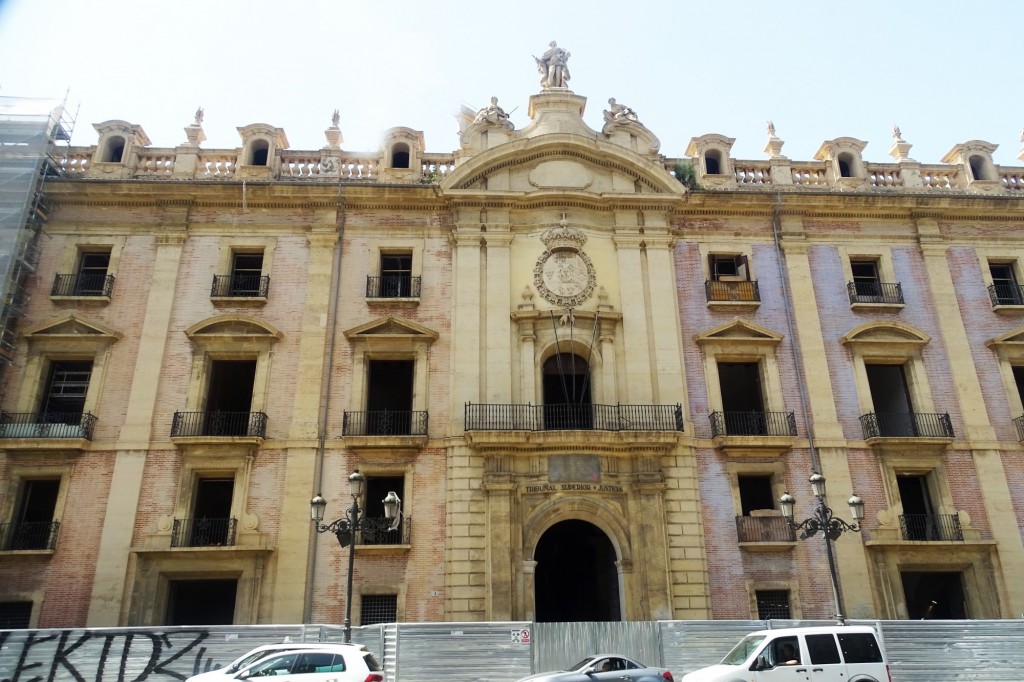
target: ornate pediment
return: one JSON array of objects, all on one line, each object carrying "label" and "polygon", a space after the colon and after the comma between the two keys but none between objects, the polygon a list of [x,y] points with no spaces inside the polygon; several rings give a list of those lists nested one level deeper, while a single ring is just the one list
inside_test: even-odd
[{"label": "ornate pediment", "polygon": [[697,344],[732,342],[778,344],[785,337],[778,333],[749,321],[738,318],[698,334],[694,336]]},{"label": "ornate pediment", "polygon": [[270,325],[258,319],[245,316],[230,315],[207,319],[194,325],[185,331],[186,335],[194,341],[201,338],[207,339],[218,338],[261,338],[278,340],[283,334]]},{"label": "ornate pediment", "polygon": [[390,338],[401,338],[431,342],[437,339],[439,335],[437,332],[413,322],[392,317],[387,317],[370,322],[348,330],[343,333],[351,341]]},{"label": "ornate pediment", "polygon": [[93,340],[106,339],[112,342],[122,337],[120,333],[100,323],[81,318],[74,314],[69,314],[62,317],[47,321],[24,329],[21,335],[30,342],[46,339],[88,339]]},{"label": "ornate pediment", "polygon": [[930,337],[923,332],[909,325],[897,322],[872,322],[860,326],[849,332],[840,339],[841,344],[850,345],[878,346],[882,345],[897,346],[922,346],[930,342]]}]

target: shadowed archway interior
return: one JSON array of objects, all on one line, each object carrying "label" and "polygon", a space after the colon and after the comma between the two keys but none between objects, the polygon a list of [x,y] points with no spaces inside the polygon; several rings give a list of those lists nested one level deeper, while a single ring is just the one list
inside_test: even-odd
[{"label": "shadowed archway interior", "polygon": [[557,523],[547,530],[538,543],[534,558],[537,562],[535,581],[536,621],[541,622],[592,621],[618,621],[622,619],[615,549],[605,533],[592,524],[579,520],[569,520]]}]

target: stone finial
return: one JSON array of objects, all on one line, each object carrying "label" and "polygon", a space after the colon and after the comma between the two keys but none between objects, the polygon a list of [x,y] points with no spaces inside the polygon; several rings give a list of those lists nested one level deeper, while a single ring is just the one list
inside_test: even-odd
[{"label": "stone finial", "polygon": [[894,123],[892,127],[892,135],[895,143],[904,142],[904,141],[901,135],[901,131],[897,124]]},{"label": "stone finial", "polygon": [[902,137],[900,128],[894,123],[892,127],[892,134],[894,142],[888,154],[898,162],[915,162],[915,160],[909,157],[909,152],[913,145],[905,141]]},{"label": "stone finial", "polygon": [[340,149],[340,145],[343,140],[339,126],[340,120],[339,109],[334,109],[331,119],[331,126],[325,130],[325,135],[327,142],[326,148],[331,149]]},{"label": "stone finial", "polygon": [[772,120],[767,120],[767,132],[770,139],[777,139],[776,130],[775,126]]},{"label": "stone finial", "polygon": [[184,128],[187,140],[184,145],[191,147],[198,147],[206,138],[205,134],[202,128],[202,124],[204,116],[204,111],[203,107],[198,107],[194,115],[194,122]]},{"label": "stone finial", "polygon": [[784,141],[777,137],[775,125],[772,120],[768,120],[767,125],[768,141],[764,149],[771,159],[785,159],[786,157],[781,154],[781,151]]}]

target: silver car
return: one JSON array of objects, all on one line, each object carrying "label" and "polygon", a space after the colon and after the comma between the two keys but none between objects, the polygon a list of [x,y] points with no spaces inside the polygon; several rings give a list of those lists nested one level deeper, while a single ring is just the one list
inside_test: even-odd
[{"label": "silver car", "polygon": [[636,660],[620,654],[596,654],[587,657],[565,670],[535,674],[521,679],[517,682],[597,682],[604,681],[653,682],[674,682],[673,675],[668,669],[649,667]]}]

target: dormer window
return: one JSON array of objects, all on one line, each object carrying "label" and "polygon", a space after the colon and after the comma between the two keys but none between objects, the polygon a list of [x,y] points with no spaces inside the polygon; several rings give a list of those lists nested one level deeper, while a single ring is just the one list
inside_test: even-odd
[{"label": "dormer window", "polygon": [[112,163],[121,163],[125,147],[125,139],[121,136],[112,136],[107,141],[103,152],[102,161]]},{"label": "dormer window", "polygon": [[854,165],[854,160],[853,155],[847,152],[839,154],[837,160],[840,176],[841,177],[854,177],[853,169]]},{"label": "dormer window", "polygon": [[705,164],[706,174],[711,175],[716,175],[721,174],[721,152],[718,150],[710,150],[705,153]]},{"label": "dormer window", "polygon": [[978,180],[989,180],[986,161],[981,155],[973,155],[969,157],[969,163],[973,179]]},{"label": "dormer window", "polygon": [[261,140],[254,140],[251,146],[251,161],[250,165],[257,166],[265,166],[268,164],[269,144],[266,140],[259,139]]},{"label": "dormer window", "polygon": [[398,169],[406,169],[410,167],[410,150],[408,144],[404,143],[397,143],[392,147],[391,158],[391,167]]}]

